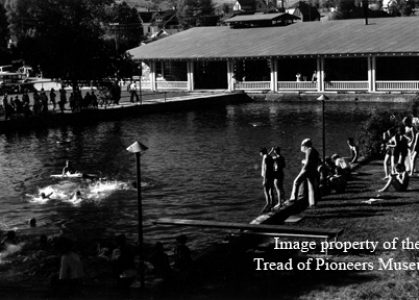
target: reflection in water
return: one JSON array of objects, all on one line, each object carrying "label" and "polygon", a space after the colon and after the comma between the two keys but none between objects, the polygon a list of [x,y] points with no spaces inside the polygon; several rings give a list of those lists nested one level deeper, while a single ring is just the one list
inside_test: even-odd
[{"label": "reflection in water", "polygon": [[[172,242],[175,234],[184,233],[188,235],[193,247],[203,247],[214,238],[214,232],[222,236],[226,233],[219,230],[152,226],[152,220],[161,217],[168,217],[247,222],[257,215],[264,203],[259,167],[260,159],[258,152],[260,147],[278,145],[287,161],[285,177],[286,195],[290,193],[291,182],[299,169],[302,156],[299,145],[303,138],[310,137],[321,154],[321,106],[317,103],[291,103],[258,102],[254,103],[183,112],[159,113],[118,121],[86,126],[68,127],[0,136],[0,222],[4,227],[25,226],[27,219],[34,217],[43,222],[63,227],[76,233],[98,239],[101,235],[125,232],[135,238],[137,227],[137,191],[130,187],[136,176],[135,157],[124,149],[137,139],[150,148],[142,157],[142,173],[143,199],[146,241]],[[337,152],[343,155],[349,155],[345,139],[349,136],[357,137],[360,133],[360,125],[372,111],[407,108],[403,104],[326,103],[327,155]],[[97,185],[81,182],[55,181],[49,176],[60,172],[66,159],[70,160],[74,169],[84,173],[102,174],[110,180],[105,184]],[[78,189],[82,199],[76,206],[67,202]],[[50,201],[37,200],[41,192],[52,193]]]}]

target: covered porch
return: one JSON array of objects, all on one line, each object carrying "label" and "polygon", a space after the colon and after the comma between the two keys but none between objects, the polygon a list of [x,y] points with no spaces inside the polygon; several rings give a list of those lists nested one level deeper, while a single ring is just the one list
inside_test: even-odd
[{"label": "covered porch", "polygon": [[[158,41],[128,51],[135,60],[150,62],[150,75],[143,80],[148,81],[151,89],[182,89],[192,91],[198,88],[210,89],[241,90],[251,92],[263,92],[284,93],[288,92],[373,93],[415,93],[419,91],[419,72],[415,67],[418,63],[419,54],[417,36],[417,20],[413,18],[379,18],[367,26],[357,19],[325,22],[302,22],[284,26],[263,26],[237,27],[231,26],[195,27]],[[183,63],[182,76],[162,81],[156,64],[167,63]]]},{"label": "covered porch", "polygon": [[419,57],[362,55],[358,56],[349,56],[338,55],[334,56],[271,57],[267,58],[243,58],[223,60],[173,61],[152,61],[143,63],[141,81],[141,89],[156,91],[176,90],[193,91],[198,89],[255,92],[271,92],[275,93],[298,92],[354,92],[377,93],[406,92],[414,93],[419,91],[419,71],[416,67],[419,63]]}]

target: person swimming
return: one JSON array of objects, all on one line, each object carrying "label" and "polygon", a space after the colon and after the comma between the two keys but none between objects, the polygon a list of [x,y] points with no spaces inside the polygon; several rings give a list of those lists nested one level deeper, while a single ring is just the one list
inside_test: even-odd
[{"label": "person swimming", "polygon": [[54,193],[52,192],[47,195],[45,193],[41,193],[40,195],[43,200],[46,199],[50,199],[50,196]]},{"label": "person swimming", "polygon": [[82,196],[82,192],[81,194],[80,190],[78,190],[71,196],[70,201],[74,203],[78,203],[82,201],[83,200]]}]

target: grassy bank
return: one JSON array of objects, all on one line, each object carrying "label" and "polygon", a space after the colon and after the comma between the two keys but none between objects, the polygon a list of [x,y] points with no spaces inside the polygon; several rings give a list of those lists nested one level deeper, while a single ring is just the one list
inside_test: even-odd
[{"label": "grassy bank", "polygon": [[[374,161],[362,167],[350,183],[345,193],[328,195],[313,209],[308,209],[300,215],[305,218],[295,226],[326,228],[340,228],[345,229],[338,241],[377,241],[379,246],[375,253],[368,250],[354,250],[347,253],[336,250],[325,255],[316,250],[305,254],[297,250],[274,250],[273,238],[266,239],[265,243],[250,251],[242,251],[238,248],[233,249],[227,245],[220,257],[215,258],[210,271],[201,272],[204,279],[200,288],[191,289],[187,299],[415,299],[419,298],[418,283],[419,270],[379,270],[378,259],[385,261],[392,257],[396,261],[418,262],[418,250],[402,250],[399,242],[394,250],[385,250],[381,247],[383,242],[390,241],[397,237],[400,241],[408,237],[414,242],[419,239],[419,225],[417,221],[419,182],[419,178],[413,177],[408,191],[403,193],[391,191],[377,195],[377,190],[384,185],[381,161]],[[318,270],[298,271],[296,267],[298,262],[306,262],[311,257],[314,261],[318,258],[331,262],[344,262],[373,263],[374,270],[325,270],[324,266]],[[255,257],[263,257],[265,261],[286,262],[291,258],[293,262],[293,271],[256,271]],[[365,202],[372,198],[381,199],[376,201]],[[312,270],[317,266],[313,263]]]}]

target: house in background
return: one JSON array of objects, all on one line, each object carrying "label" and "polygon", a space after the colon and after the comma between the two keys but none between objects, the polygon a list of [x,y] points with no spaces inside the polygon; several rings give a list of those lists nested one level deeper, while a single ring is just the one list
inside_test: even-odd
[{"label": "house in background", "polygon": [[151,26],[153,15],[156,12],[146,11],[139,11],[139,13],[138,13],[142,24],[144,37],[149,35],[152,34]]},{"label": "house in background", "polygon": [[[145,44],[168,36],[181,31],[176,13],[176,10],[169,10],[167,11],[152,12],[144,13],[140,13],[140,15],[143,20],[143,25],[145,40]],[[145,18],[148,22],[144,22]]]},{"label": "house in background", "polygon": [[180,31],[179,21],[176,14],[176,10],[169,10],[165,11],[154,12],[150,20],[149,31],[148,37],[154,38],[158,35],[166,36]]},{"label": "house in background", "polygon": [[261,27],[284,26],[292,24],[294,20],[298,20],[298,17],[291,15],[287,13],[269,13],[265,14],[259,13],[248,15],[238,15],[232,18],[223,21],[227,24],[229,24],[231,28],[242,28]]},{"label": "house in background", "polygon": [[235,12],[247,14],[251,14],[257,12],[265,12],[268,10],[268,6],[264,0],[237,0],[233,7],[233,11]]},{"label": "house in background", "polygon": [[231,15],[233,11],[233,8],[237,0],[212,0],[214,11],[214,13],[218,16],[222,17],[226,15]]}]

